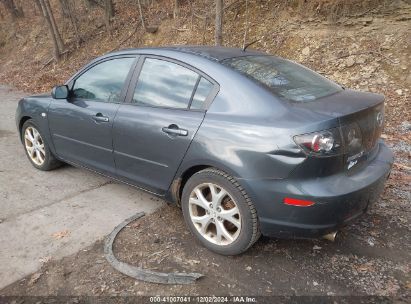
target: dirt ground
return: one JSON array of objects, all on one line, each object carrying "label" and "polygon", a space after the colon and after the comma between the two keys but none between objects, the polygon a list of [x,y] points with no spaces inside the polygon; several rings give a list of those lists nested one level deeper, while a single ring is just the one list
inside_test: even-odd
[{"label": "dirt ground", "polygon": [[[391,179],[387,183],[383,194],[366,215],[361,218],[354,224],[343,229],[335,243],[324,240],[286,240],[262,238],[249,250],[240,256],[230,257],[220,256],[209,251],[197,243],[186,227],[180,210],[176,207],[167,205],[154,213],[132,222],[121,231],[114,244],[114,252],[118,259],[134,265],[160,271],[199,272],[205,276],[192,285],[164,285],[141,282],[117,272],[104,258],[102,240],[76,254],[57,261],[49,261],[44,264],[41,270],[1,290],[0,295],[61,296],[96,296],[187,295],[256,295],[363,296],[369,295],[394,297],[401,302],[407,302],[411,297],[410,256],[411,251],[410,214],[410,173],[397,165],[393,170]],[[401,153],[396,152],[397,158],[401,158]],[[394,151],[399,150],[394,146]]]}]

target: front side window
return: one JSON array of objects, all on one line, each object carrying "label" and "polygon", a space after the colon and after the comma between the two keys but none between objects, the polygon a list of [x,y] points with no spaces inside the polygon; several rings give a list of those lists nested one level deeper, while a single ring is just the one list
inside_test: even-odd
[{"label": "front side window", "polygon": [[150,106],[183,109],[188,108],[194,89],[200,76],[196,73],[180,65],[159,59],[147,58],[144,63],[135,89],[132,102],[137,104]]},{"label": "front side window", "polygon": [[224,65],[228,66],[263,85],[275,94],[295,102],[309,102],[325,96],[333,94],[342,90],[340,86],[334,83],[322,76],[300,65],[287,60],[271,56],[259,55],[261,56],[249,56],[230,58],[222,61]]},{"label": "front side window", "polygon": [[120,95],[125,81],[135,58],[117,58],[100,63],[88,70],[77,78],[72,89],[72,97],[82,99],[93,100],[107,102],[119,102]]}]

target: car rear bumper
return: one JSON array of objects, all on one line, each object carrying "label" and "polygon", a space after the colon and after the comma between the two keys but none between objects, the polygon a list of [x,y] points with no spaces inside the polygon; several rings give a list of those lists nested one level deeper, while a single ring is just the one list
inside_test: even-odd
[{"label": "car rear bumper", "polygon": [[[370,204],[376,200],[384,189],[384,184],[390,173],[394,158],[392,151],[381,141],[378,145],[378,153],[372,161],[358,170],[320,178],[284,180],[243,180],[249,189],[257,210],[260,222],[260,228],[263,235],[275,237],[298,238],[305,238],[318,237],[337,230],[361,215],[365,213]],[[311,207],[301,207],[283,204],[284,197],[289,197],[316,202]]]}]

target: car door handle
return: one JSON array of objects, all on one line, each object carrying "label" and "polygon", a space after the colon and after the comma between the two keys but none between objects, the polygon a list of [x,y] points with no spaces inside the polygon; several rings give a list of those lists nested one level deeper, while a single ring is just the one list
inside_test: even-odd
[{"label": "car door handle", "polygon": [[162,131],[170,135],[179,136],[186,136],[188,135],[188,131],[184,129],[180,129],[178,126],[174,125],[170,125],[169,127],[164,127],[163,126]]},{"label": "car door handle", "polygon": [[100,113],[95,114],[97,115],[92,116],[92,119],[97,122],[109,122],[109,118],[105,116],[104,116]]}]

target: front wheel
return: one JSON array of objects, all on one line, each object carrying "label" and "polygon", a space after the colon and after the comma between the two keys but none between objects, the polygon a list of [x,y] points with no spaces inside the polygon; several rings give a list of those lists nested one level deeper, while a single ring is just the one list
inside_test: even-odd
[{"label": "front wheel", "polygon": [[21,137],[25,148],[26,154],[28,158],[34,167],[40,170],[47,171],[51,170],[57,167],[62,164],[52,155],[47,142],[37,126],[34,121],[30,119],[23,124]]},{"label": "front wheel", "polygon": [[215,169],[206,169],[193,175],[187,182],[183,190],[182,201],[182,207],[184,216],[186,223],[191,231],[205,247],[217,253],[224,255],[234,255],[239,254],[245,251],[257,241],[260,235],[258,224],[257,214],[254,206],[244,190],[234,178],[223,172]]}]

